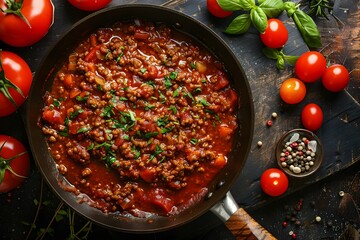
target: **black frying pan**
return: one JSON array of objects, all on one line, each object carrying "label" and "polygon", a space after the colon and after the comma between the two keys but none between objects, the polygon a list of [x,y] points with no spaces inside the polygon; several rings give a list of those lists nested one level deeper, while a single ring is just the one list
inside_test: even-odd
[{"label": "black frying pan", "polygon": [[[145,233],[162,231],[177,227],[195,219],[206,212],[222,199],[224,198],[240,172],[249,152],[253,132],[254,120],[253,104],[250,87],[240,64],[235,56],[223,40],[214,32],[198,21],[182,13],[163,7],[151,5],[135,4],[137,5],[125,5],[103,10],[90,15],[77,23],[58,41],[43,60],[35,75],[27,103],[26,124],[28,136],[32,152],[37,164],[40,169],[45,180],[58,196],[62,200],[77,212],[85,217],[102,226],[115,230],[133,233]],[[71,51],[86,37],[100,27],[110,26],[116,21],[130,20],[133,19],[141,19],[146,21],[163,22],[190,36],[211,51],[219,60],[223,62],[231,80],[231,84],[240,97],[240,107],[238,111],[239,121],[239,126],[234,145],[227,165],[213,181],[209,186],[209,195],[198,204],[175,216],[167,217],[156,216],[150,225],[146,219],[120,216],[116,214],[105,214],[99,210],[89,206],[85,203],[79,204],[74,194],[63,190],[58,183],[61,179],[50,153],[44,136],[38,125],[41,110],[44,104],[43,97],[45,91],[52,85],[52,77],[59,69]]]}]

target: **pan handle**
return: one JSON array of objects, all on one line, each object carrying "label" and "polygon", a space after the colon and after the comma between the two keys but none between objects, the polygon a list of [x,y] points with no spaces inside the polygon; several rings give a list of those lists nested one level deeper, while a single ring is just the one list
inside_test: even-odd
[{"label": "pan handle", "polygon": [[211,208],[211,211],[221,219],[236,238],[237,239],[248,239],[250,240],[255,239],[272,240],[276,238],[265,229],[250,216],[243,208],[239,208],[236,202],[230,192],[228,192],[223,200],[219,202]]}]

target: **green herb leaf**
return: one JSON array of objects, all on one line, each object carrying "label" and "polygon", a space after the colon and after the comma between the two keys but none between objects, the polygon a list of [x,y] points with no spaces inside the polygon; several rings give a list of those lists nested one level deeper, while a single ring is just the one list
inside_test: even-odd
[{"label": "green herb leaf", "polygon": [[79,96],[81,95],[76,96],[76,100],[81,102],[82,101],[86,101],[88,98],[89,93],[87,91],[87,94],[83,97]]},{"label": "green herb leaf", "polygon": [[259,7],[263,10],[267,17],[271,18],[275,18],[279,16],[284,10],[284,4],[282,0],[266,0],[260,4]]},{"label": "green herb leaf", "polygon": [[147,70],[146,68],[141,68],[140,71],[143,75]]},{"label": "green herb leaf", "polygon": [[173,72],[170,72],[169,78],[172,80],[175,80],[177,78],[178,74],[179,73],[175,71],[171,71]]},{"label": "green herb leaf", "polygon": [[228,11],[246,10],[250,10],[251,8],[255,7],[255,2],[252,0],[217,0],[217,2],[222,9]]},{"label": "green herb leaf", "polygon": [[175,97],[179,96],[179,92],[180,92],[179,88],[177,89],[173,92],[173,97]]},{"label": "green herb leaf", "polygon": [[59,108],[61,106],[61,102],[57,99],[53,99],[53,102],[54,106],[58,107]]},{"label": "green herb leaf", "polygon": [[[250,14],[242,14],[238,16],[229,24],[229,25],[224,32],[228,34],[242,34],[248,31],[249,28],[251,24]],[[205,82],[206,84],[206,79]]]},{"label": "green herb leaf", "polygon": [[171,105],[168,109],[172,111],[174,113],[172,114],[177,114],[178,110],[177,112],[177,108],[173,105]]},{"label": "green herb leaf", "polygon": [[164,134],[171,132],[174,128],[176,126],[172,126],[168,128],[166,127],[161,129],[161,133]]},{"label": "green herb leaf", "polygon": [[315,23],[311,17],[304,12],[300,10],[296,10],[292,16],[293,19],[305,42],[309,48],[318,48],[322,46],[320,33]]},{"label": "green herb leaf", "polygon": [[100,116],[105,117],[111,118],[111,115],[114,114],[113,110],[114,106],[110,105],[106,106],[105,107],[100,115]]},{"label": "green herb leaf", "polygon": [[160,90],[158,90],[159,95],[161,100],[162,100],[162,103],[165,103],[167,99],[166,98]]},{"label": "green herb leaf", "polygon": [[165,87],[168,88],[169,88],[173,85],[169,77],[165,76],[164,79],[165,80],[164,83]]},{"label": "green herb leaf", "polygon": [[265,47],[267,48],[263,48],[262,51],[265,56],[270,59],[274,59],[277,60],[280,53],[279,54],[279,50],[271,48]]},{"label": "green herb leaf", "polygon": [[196,66],[194,62],[190,62],[190,66],[192,69],[196,69]]},{"label": "green herb leaf", "polygon": [[130,136],[128,135],[123,135],[123,139],[126,140],[130,140]]},{"label": "green herb leaf", "polygon": [[207,101],[206,99],[198,99],[197,102],[198,103],[202,104],[205,108],[206,107],[210,106],[210,105]]},{"label": "green herb leaf", "polygon": [[165,127],[169,122],[169,116],[167,115],[163,117],[158,119],[157,122],[158,127]]},{"label": "green herb leaf", "polygon": [[70,118],[71,119],[75,119],[78,115],[84,111],[83,109],[79,109],[75,111],[70,113],[69,119]]},{"label": "green herb leaf", "polygon": [[84,133],[89,131],[90,129],[91,131],[91,128],[84,126],[86,127],[82,127],[76,131],[78,132],[76,133]]},{"label": "green herb leaf", "polygon": [[192,138],[190,141],[191,144],[196,145],[198,142],[199,141],[195,138]]},{"label": "green herb leaf", "polygon": [[266,15],[264,11],[260,7],[256,7],[250,10],[250,16],[252,23],[257,30],[261,33],[264,33],[267,27],[267,20],[268,20]]},{"label": "green herb leaf", "polygon": [[284,55],[284,57],[285,61],[292,65],[295,65],[296,62],[299,57],[300,56],[292,56]]},{"label": "green herb leaf", "polygon": [[143,137],[147,139],[149,139],[158,135],[160,133],[158,132],[150,132],[143,135]]}]

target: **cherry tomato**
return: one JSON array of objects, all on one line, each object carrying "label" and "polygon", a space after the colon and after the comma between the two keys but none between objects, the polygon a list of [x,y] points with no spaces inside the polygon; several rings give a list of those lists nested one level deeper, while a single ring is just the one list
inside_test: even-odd
[{"label": "cherry tomato", "polygon": [[9,115],[14,112],[15,112],[18,107],[23,104],[27,97],[29,92],[32,81],[32,73],[27,63],[19,56],[11,52],[5,51],[0,51],[0,112],[0,117]]},{"label": "cherry tomato", "polygon": [[260,179],[260,184],[262,189],[267,195],[274,196],[279,196],[283,194],[287,191],[288,187],[288,179],[284,172],[279,169],[275,168],[270,168],[263,172],[263,173]]},{"label": "cherry tomato", "polygon": [[334,92],[338,92],[344,89],[348,84],[350,80],[350,76],[348,70],[342,65],[338,64],[334,64],[326,69],[322,77],[322,83],[325,88],[330,91]]},{"label": "cherry tomato", "polygon": [[268,25],[264,33],[261,33],[260,36],[261,39],[264,44],[265,45],[270,48],[280,48],[284,46],[288,39],[288,32],[285,26],[280,20],[273,18],[268,20]]},{"label": "cherry tomato", "polygon": [[30,168],[30,164],[29,155],[26,150],[22,143],[16,139],[12,137],[4,135],[0,135],[0,193],[7,192],[21,185],[24,180],[28,176]]},{"label": "cherry tomato", "polygon": [[283,101],[289,104],[296,104],[302,101],[304,98],[306,94],[306,87],[304,83],[298,79],[296,78],[289,78],[283,82],[280,88],[280,96]]},{"label": "cherry tomato", "polygon": [[230,16],[233,12],[231,11],[226,11],[221,8],[218,3],[217,0],[207,0],[207,8],[210,13],[216,17],[223,18]]},{"label": "cherry tomato", "polygon": [[0,39],[11,46],[20,47],[29,46],[37,42],[46,35],[54,20],[54,7],[51,0],[25,0],[21,3],[21,1],[9,0],[8,1],[2,0],[0,3],[0,8],[4,11],[0,11]]},{"label": "cherry tomato", "polygon": [[311,131],[315,131],[317,130],[321,127],[323,120],[323,112],[321,108],[317,104],[311,103],[305,106],[302,111],[302,118],[301,116],[302,122],[305,128]]},{"label": "cherry tomato", "polygon": [[86,11],[95,11],[103,8],[109,4],[112,0],[68,0],[69,3],[75,7],[81,10]]},{"label": "cherry tomato", "polygon": [[320,79],[324,72],[326,68],[326,60],[324,56],[320,53],[316,51],[310,51],[302,54],[298,59],[295,64],[295,72],[298,78],[305,82],[315,82],[315,81]]}]

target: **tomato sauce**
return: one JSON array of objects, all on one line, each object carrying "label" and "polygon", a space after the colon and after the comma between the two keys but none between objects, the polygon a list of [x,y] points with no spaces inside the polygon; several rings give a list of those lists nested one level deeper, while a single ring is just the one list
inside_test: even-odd
[{"label": "tomato sauce", "polygon": [[54,78],[52,88],[45,94],[45,104],[42,110],[41,125],[43,132],[47,137],[51,153],[60,172],[73,187],[66,189],[77,194],[84,194],[90,198],[91,205],[105,212],[117,212],[142,217],[154,214],[167,216],[176,214],[193,205],[206,195],[208,184],[227,163],[227,156],[231,150],[234,132],[238,126],[235,112],[238,100],[237,94],[231,87],[221,62],[191,39],[177,32],[163,24],[137,21],[118,23],[111,27],[97,30],[75,48]]}]

